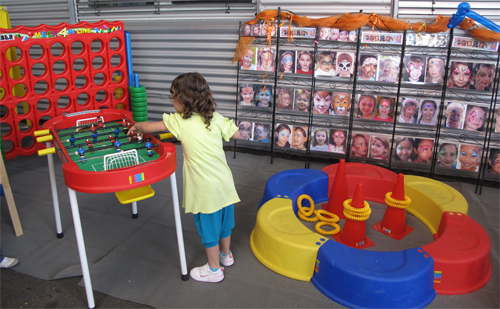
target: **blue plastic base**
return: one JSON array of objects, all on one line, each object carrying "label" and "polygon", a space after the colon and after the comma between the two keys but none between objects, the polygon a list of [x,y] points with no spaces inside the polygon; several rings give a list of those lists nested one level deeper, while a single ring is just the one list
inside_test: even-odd
[{"label": "blue plastic base", "polygon": [[420,248],[410,249],[398,252],[381,252],[361,250],[348,247],[333,241],[328,241],[319,248],[315,270],[311,281],[321,292],[334,301],[349,308],[422,308],[428,305],[436,296],[436,292],[433,287],[434,264],[433,259]]}]

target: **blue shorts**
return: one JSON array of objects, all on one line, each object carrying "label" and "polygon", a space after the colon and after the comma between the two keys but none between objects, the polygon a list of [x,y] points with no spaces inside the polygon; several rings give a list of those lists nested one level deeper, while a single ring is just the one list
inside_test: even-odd
[{"label": "blue shorts", "polygon": [[202,242],[206,248],[211,248],[219,244],[219,239],[229,237],[231,234],[231,230],[235,227],[234,214],[234,204],[227,206],[214,213],[209,214],[205,214],[201,213],[193,214],[195,223],[199,234],[202,238]]}]

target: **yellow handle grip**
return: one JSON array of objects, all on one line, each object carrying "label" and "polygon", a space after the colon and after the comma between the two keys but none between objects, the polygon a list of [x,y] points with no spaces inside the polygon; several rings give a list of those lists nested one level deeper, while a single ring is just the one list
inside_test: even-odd
[{"label": "yellow handle grip", "polygon": [[50,134],[50,133],[49,129],[45,129],[47,130],[39,130],[34,132],[34,136],[41,136]]},{"label": "yellow handle grip", "polygon": [[161,133],[163,134],[159,134],[159,138],[160,140],[174,137],[173,133]]},{"label": "yellow handle grip", "polygon": [[46,142],[51,141],[53,140],[53,136],[51,135],[45,135],[47,136],[42,136],[37,138],[37,142]]},{"label": "yellow handle grip", "polygon": [[41,156],[55,153],[55,148],[53,147],[45,149],[43,149],[38,151],[38,155]]}]

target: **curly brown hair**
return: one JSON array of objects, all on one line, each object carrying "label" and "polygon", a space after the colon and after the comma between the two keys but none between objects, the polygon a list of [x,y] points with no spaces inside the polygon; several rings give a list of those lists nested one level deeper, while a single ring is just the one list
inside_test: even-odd
[{"label": "curly brown hair", "polygon": [[209,128],[213,115],[216,110],[217,105],[212,95],[212,92],[209,87],[208,84],[201,74],[195,72],[193,73],[187,73],[180,75],[174,79],[171,85],[170,90],[171,95],[170,98],[172,100],[176,99],[183,107],[182,115],[184,119],[188,119],[192,116],[193,112],[199,113],[205,120],[206,128],[210,130]]}]

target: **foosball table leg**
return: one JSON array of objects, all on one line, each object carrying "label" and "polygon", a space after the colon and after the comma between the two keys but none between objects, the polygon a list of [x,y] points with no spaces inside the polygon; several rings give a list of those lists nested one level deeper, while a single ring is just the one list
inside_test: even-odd
[{"label": "foosball table leg", "polygon": [[[54,163],[53,154],[47,154],[49,173],[52,195],[56,226],[57,238],[63,238],[62,226],[61,221],[59,205],[56,180],[54,168]],[[50,142],[46,142],[47,149],[52,147]]]},{"label": "foosball table leg", "polygon": [[175,172],[168,178],[170,178],[172,197],[174,212],[176,230],[178,245],[179,254],[181,267],[182,280],[186,281],[190,278],[187,271],[187,267],[185,251],[183,238],[182,225],[180,215],[180,208],[178,199],[178,195],[176,177]]},{"label": "foosball table leg", "polygon": [[132,201],[132,218],[136,219],[137,217],[138,219],[137,203],[135,200],[133,203]]}]

